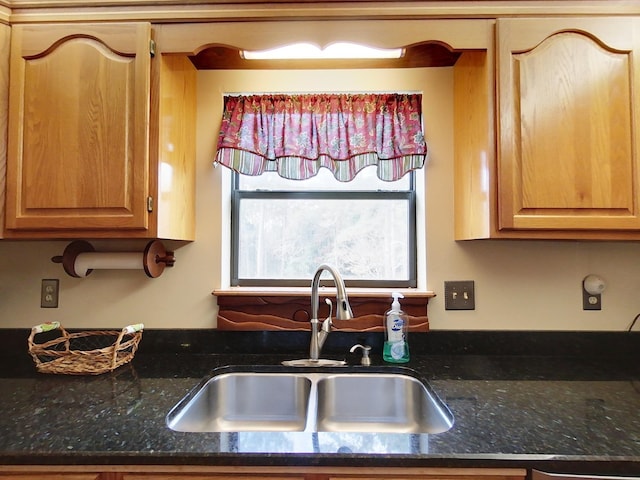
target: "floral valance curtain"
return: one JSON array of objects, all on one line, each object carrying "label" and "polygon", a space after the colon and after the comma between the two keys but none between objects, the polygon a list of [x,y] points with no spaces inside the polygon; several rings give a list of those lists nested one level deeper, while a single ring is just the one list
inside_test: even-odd
[{"label": "floral valance curtain", "polygon": [[423,166],[427,155],[427,147],[423,136],[420,94],[330,94],[229,96],[225,98],[225,106],[215,161],[242,174],[259,175],[266,171],[276,171],[280,176],[291,179],[305,179],[316,175],[321,167],[329,168],[339,181],[350,181],[364,166],[377,165],[378,177],[388,181],[397,180],[406,173]]}]

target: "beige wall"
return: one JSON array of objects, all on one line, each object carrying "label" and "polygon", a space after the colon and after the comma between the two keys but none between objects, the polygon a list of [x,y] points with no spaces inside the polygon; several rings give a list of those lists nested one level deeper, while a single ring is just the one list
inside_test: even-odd
[{"label": "beige wall", "polygon": [[[0,327],[26,327],[46,321],[58,320],[68,327],[116,328],[132,322],[144,322],[148,328],[206,328],[215,326],[215,299],[210,295],[213,289],[223,285],[228,272],[224,241],[228,232],[226,196],[228,189],[227,176],[222,168],[213,168],[211,162],[214,153],[223,92],[363,91],[416,90],[423,92],[426,134],[430,149],[430,160],[424,171],[426,186],[427,271],[425,287],[439,295],[430,303],[429,313],[432,329],[624,330],[640,308],[640,247],[634,243],[499,241],[453,242],[452,148],[452,71],[449,67],[396,71],[252,72],[247,73],[206,71],[199,72],[199,101],[197,143],[197,240],[176,250],[177,265],[156,279],[149,279],[140,271],[96,271],[83,280],[69,277],[49,258],[61,254],[68,242],[0,242]],[[444,311],[443,280],[472,279],[476,281],[477,306],[475,311]],[[608,287],[603,296],[603,309],[599,312],[583,312],[581,306],[580,281],[588,273],[597,273],[607,280]],[[56,310],[39,308],[40,282],[41,278],[59,278],[61,284],[60,307]],[[94,242],[98,250],[127,249],[128,243],[109,243]]]}]

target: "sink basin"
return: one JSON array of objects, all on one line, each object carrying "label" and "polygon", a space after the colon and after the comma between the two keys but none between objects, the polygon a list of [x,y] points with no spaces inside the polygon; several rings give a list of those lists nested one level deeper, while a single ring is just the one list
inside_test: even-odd
[{"label": "sink basin", "polygon": [[297,375],[270,373],[228,373],[212,377],[197,389],[194,394],[176,406],[168,418],[168,426],[173,430],[187,432],[200,432],[267,431],[301,431],[305,429],[311,386],[310,379]]},{"label": "sink basin", "polygon": [[339,374],[322,377],[317,384],[317,431],[408,433],[439,433],[449,430],[453,424],[451,415],[446,406],[429,391],[421,381],[411,376],[398,374]]},{"label": "sink basin", "polygon": [[434,434],[449,430],[453,424],[453,415],[426,382],[412,370],[402,367],[327,367],[320,371],[316,368],[286,367],[273,366],[251,371],[246,367],[224,367],[213,372],[212,376],[204,379],[167,414],[167,427],[180,432],[233,432],[250,431],[424,433]]}]

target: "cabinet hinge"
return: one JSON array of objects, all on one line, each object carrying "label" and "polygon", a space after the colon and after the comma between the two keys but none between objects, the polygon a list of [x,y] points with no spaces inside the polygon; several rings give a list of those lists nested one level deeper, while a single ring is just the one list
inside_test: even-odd
[{"label": "cabinet hinge", "polygon": [[156,50],[156,44],[154,40],[152,39],[151,38],[149,45],[150,52],[150,56],[153,58],[155,56]]},{"label": "cabinet hinge", "polygon": [[153,207],[154,205],[153,198],[152,196],[148,196],[147,199],[147,210],[149,213],[153,212]]}]

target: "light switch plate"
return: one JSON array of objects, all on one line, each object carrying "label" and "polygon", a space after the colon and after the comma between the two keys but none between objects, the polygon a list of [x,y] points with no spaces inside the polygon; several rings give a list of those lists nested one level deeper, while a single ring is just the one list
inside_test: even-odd
[{"label": "light switch plate", "polygon": [[466,281],[444,281],[445,303],[445,310],[475,310],[475,301],[474,280],[468,280]]}]

